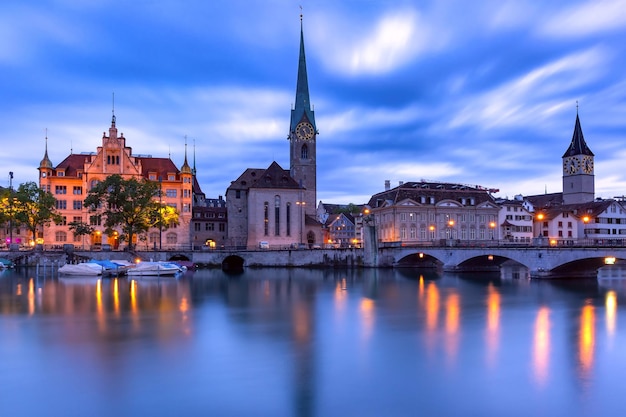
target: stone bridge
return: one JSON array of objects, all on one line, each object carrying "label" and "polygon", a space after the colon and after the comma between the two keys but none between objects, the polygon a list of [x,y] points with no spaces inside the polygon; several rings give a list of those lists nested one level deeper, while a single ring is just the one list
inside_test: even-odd
[{"label": "stone bridge", "polygon": [[474,271],[499,270],[502,265],[521,266],[527,268],[532,278],[565,276],[570,277],[577,277],[596,276],[598,268],[606,265],[626,263],[626,247],[539,247],[527,246],[505,247],[500,246],[464,247],[433,246],[431,247],[397,247],[379,248],[377,252],[377,258],[374,263],[381,267],[386,266],[398,267],[403,266],[440,268],[446,271]]},{"label": "stone bridge", "polygon": [[531,278],[566,276],[575,277],[595,276],[599,268],[613,261],[617,264],[626,264],[626,247],[541,247],[527,246],[505,247],[496,245],[479,247],[435,246],[406,246],[378,247],[374,245],[363,249],[355,248],[341,249],[263,250],[168,251],[126,252],[84,251],[75,251],[70,254],[62,251],[12,251],[0,253],[0,257],[8,258],[21,265],[62,264],[71,256],[75,260],[92,259],[106,259],[181,260],[207,267],[218,267],[228,270],[239,270],[245,267],[335,267],[339,268],[370,267],[402,267],[435,268],[447,271],[498,271],[503,266],[527,267]]}]

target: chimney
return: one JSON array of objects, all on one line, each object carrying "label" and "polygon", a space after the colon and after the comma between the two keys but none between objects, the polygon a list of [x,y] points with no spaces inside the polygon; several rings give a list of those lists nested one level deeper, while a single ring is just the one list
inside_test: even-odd
[{"label": "chimney", "polygon": [[402,186],[404,183],[404,181],[399,181],[399,186]]},{"label": "chimney", "polygon": [[390,189],[390,180],[385,180],[385,191],[389,191]]}]

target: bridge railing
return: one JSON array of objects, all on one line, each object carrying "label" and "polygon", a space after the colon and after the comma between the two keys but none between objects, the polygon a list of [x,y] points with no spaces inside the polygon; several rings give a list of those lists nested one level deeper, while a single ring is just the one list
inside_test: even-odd
[{"label": "bridge railing", "polygon": [[532,239],[530,242],[518,242],[507,240],[498,240],[494,239],[484,240],[437,239],[433,240],[416,242],[404,242],[400,241],[392,242],[379,242],[379,248],[416,247],[414,248],[427,247],[451,247],[468,248],[491,247],[543,247],[562,248],[585,247],[626,247],[626,238],[582,238],[578,239],[568,238],[555,238],[540,237]]}]

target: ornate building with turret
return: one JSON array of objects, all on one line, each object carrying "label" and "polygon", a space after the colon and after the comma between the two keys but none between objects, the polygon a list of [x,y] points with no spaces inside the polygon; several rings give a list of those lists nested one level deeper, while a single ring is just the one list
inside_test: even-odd
[{"label": "ornate building with turret", "polygon": [[[160,191],[157,197],[161,202],[176,209],[179,216],[179,223],[164,229],[152,229],[144,236],[140,236],[134,244],[137,248],[146,250],[155,248],[170,249],[190,248],[191,244],[190,231],[190,223],[192,215],[192,198],[193,176],[192,170],[187,162],[186,147],[184,161],[180,170],[170,158],[162,158],[133,154],[132,148],[126,145],[126,139],[122,133],[118,135],[115,115],[113,115],[109,131],[103,133],[102,144],[93,152],[71,153],[62,162],[55,166],[48,156],[48,138],[46,137],[45,154],[39,166],[39,185],[43,190],[51,192],[56,199],[56,208],[63,220],[60,224],[53,223],[39,232],[38,242],[49,248],[58,247],[68,244],[87,249],[99,249],[105,247],[116,249],[120,248],[119,231],[107,235],[101,217],[88,211],[83,202],[91,188],[99,182],[114,174],[119,174],[125,179],[135,178],[158,182]],[[88,236],[75,236],[69,225],[73,222],[81,222],[91,225],[95,230]]]}]

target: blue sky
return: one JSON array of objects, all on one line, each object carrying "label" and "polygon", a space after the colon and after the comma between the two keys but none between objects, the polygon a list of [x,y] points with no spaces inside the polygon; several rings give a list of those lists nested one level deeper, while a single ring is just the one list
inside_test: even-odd
[{"label": "blue sky", "polygon": [[227,186],[247,168],[265,168],[274,160],[288,169],[288,134],[290,110],[294,103],[300,27],[299,13],[302,4],[310,92],[318,127],[318,200],[336,203],[362,203],[384,188],[384,182],[417,181],[424,179],[478,185],[498,189],[501,197],[561,191],[561,157],[570,142],[578,109],[586,141],[595,154],[596,196],[607,198],[626,194],[626,0],[571,1],[352,0],[138,0],[132,1],[110,0],[6,0],[0,3],[0,107],[0,165],[5,173],[1,186],[9,186],[8,171],[14,171],[14,184],[37,180],[37,167],[43,156],[47,128],[49,155],[55,166],[71,152],[95,151],[110,124],[113,92],[118,127],[135,153],[171,158],[179,167],[183,162],[186,135],[191,164],[194,150],[199,181],[208,197],[224,196]]}]

